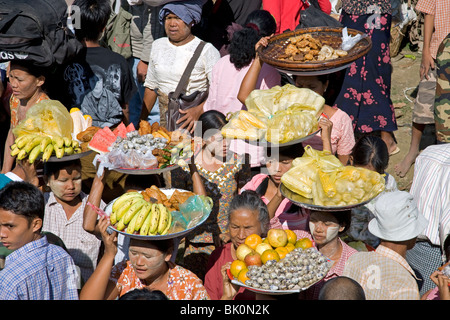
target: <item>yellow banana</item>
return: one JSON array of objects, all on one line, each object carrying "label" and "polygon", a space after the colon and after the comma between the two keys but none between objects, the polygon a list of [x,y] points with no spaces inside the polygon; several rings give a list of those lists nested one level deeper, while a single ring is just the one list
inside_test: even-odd
[{"label": "yellow banana", "polygon": [[123,218],[121,219],[120,219],[116,226],[115,226],[118,231],[120,231],[124,230],[126,226],[123,222]]},{"label": "yellow banana", "polygon": [[150,217],[150,224],[148,232],[148,235],[153,234],[155,234],[157,231],[160,214],[158,205],[157,203],[153,203]]},{"label": "yellow banana", "polygon": [[117,217],[116,212],[112,212],[110,215],[110,221],[111,225],[115,225],[117,221]]},{"label": "yellow banana", "polygon": [[54,148],[55,154],[58,159],[63,157],[64,155],[64,149],[63,147],[61,148],[56,145],[54,145]]},{"label": "yellow banana", "polygon": [[159,203],[158,205],[160,214],[157,231],[158,234],[161,234],[165,229],[167,225],[169,217],[169,213],[167,209],[163,204]]},{"label": "yellow banana", "polygon": [[80,147],[75,147],[74,150],[75,155],[76,154],[81,153],[81,151],[82,151]]},{"label": "yellow banana", "polygon": [[33,139],[34,139],[35,135],[31,134],[25,134],[27,135],[23,135],[17,138],[15,142],[16,142],[18,148],[19,147],[20,149],[24,148],[27,143]]},{"label": "yellow banana", "polygon": [[152,211],[153,206],[151,203],[151,208],[150,213],[149,213],[144,221],[144,222],[139,230],[139,234],[144,236],[148,235],[148,233],[151,221],[152,214],[151,210]]},{"label": "yellow banana", "polygon": [[127,212],[131,207],[133,204],[142,199],[137,197],[136,197],[128,199],[125,203],[124,201],[123,205],[117,210],[116,214],[118,220],[122,219]]},{"label": "yellow banana", "polygon": [[74,149],[70,146],[71,147],[66,147],[64,148],[64,152],[66,155],[70,155],[74,154]]},{"label": "yellow banana", "polygon": [[171,212],[169,212],[169,219],[166,227],[161,234],[162,235],[163,235],[167,234],[171,226],[173,217],[172,216]]},{"label": "yellow banana", "polygon": [[80,145],[78,141],[76,140],[72,140],[72,144],[71,145],[73,149],[75,149],[79,147]]},{"label": "yellow banana", "polygon": [[34,163],[34,162],[39,154],[41,153],[41,147],[40,145],[36,145],[31,151],[28,158],[30,164]]},{"label": "yellow banana", "polygon": [[[135,214],[127,226],[126,231],[126,233],[133,234],[135,231],[135,226],[137,221],[138,215],[139,214]],[[139,212],[141,209],[138,211]]]},{"label": "yellow banana", "polygon": [[35,138],[34,138],[27,143],[24,148],[24,150],[28,153],[30,153],[33,148],[38,145],[40,145],[41,142],[44,137],[42,136],[35,136]]},{"label": "yellow banana", "polygon": [[72,141],[71,139],[67,137],[63,137],[64,145],[64,147],[71,147],[72,145]]},{"label": "yellow banana", "polygon": [[123,203],[127,200],[136,196],[142,198],[144,197],[138,192],[129,192],[124,194],[115,200],[112,206],[112,211],[114,212],[121,208]]},{"label": "yellow banana", "polygon": [[53,137],[52,138],[52,143],[56,146],[54,147],[63,148],[64,146],[64,139],[60,136],[55,136]]},{"label": "yellow banana", "polygon": [[124,223],[127,225],[132,219],[139,211],[143,206],[145,204],[146,200],[142,199],[139,199],[139,200],[132,204],[132,205],[129,209],[124,215]]},{"label": "yellow banana", "polygon": [[42,159],[44,161],[48,161],[52,154],[53,154],[54,148],[53,144],[49,143],[51,144],[48,144],[46,148],[45,148],[43,152]]},{"label": "yellow banana", "polygon": [[24,159],[27,155],[27,152],[23,149],[21,149],[17,156],[17,159],[20,160]]},{"label": "yellow banana", "polygon": [[44,151],[49,144],[51,144],[52,140],[50,137],[44,137],[41,142],[40,145],[41,150]]},{"label": "yellow banana", "polygon": [[21,150],[21,149],[17,147],[17,145],[13,148],[11,148],[11,156],[13,157],[19,154]]},{"label": "yellow banana", "polygon": [[12,150],[16,148],[17,148],[17,144],[15,143],[11,145],[10,148]]},{"label": "yellow banana", "polygon": [[152,203],[146,201],[146,202],[139,212],[136,223],[135,227],[135,231],[139,231],[145,221],[150,212],[152,207]]}]

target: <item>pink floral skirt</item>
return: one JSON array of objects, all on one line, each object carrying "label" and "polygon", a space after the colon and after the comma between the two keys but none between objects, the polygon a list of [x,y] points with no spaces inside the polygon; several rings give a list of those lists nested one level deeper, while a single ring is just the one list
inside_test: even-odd
[{"label": "pink floral skirt", "polygon": [[335,101],[335,106],[346,112],[352,120],[355,133],[369,133],[375,131],[387,131],[392,132],[397,130],[397,125],[393,105],[390,97],[391,81],[391,73],[392,69],[389,48],[390,38],[391,18],[391,14],[381,14],[351,15],[344,12],[341,16],[341,21],[344,26],[361,31],[369,35],[372,41],[372,47],[368,54],[357,60],[347,69],[344,81],[340,92]]}]

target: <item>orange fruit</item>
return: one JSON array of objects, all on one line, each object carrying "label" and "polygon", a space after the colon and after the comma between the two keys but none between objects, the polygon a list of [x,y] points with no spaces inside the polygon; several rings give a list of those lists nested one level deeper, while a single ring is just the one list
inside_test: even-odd
[{"label": "orange fruit", "polygon": [[267,237],[263,239],[263,243],[271,244],[269,242],[269,240]]},{"label": "orange fruit", "polygon": [[246,244],[251,248],[254,250],[255,250],[258,244],[262,243],[262,239],[259,235],[255,234],[250,234],[252,235],[247,236],[244,242]]},{"label": "orange fruit", "polygon": [[305,249],[312,247],[313,245],[312,241],[308,238],[302,238],[298,240],[297,241],[295,245],[296,248],[300,248]]},{"label": "orange fruit", "polygon": [[288,251],[289,252],[290,252],[295,249],[295,244],[289,242],[285,247]]},{"label": "orange fruit", "polygon": [[267,261],[271,260],[274,260],[279,261],[280,259],[280,257],[277,251],[274,250],[276,249],[267,249],[269,250],[265,250],[261,256],[261,259],[264,265]]},{"label": "orange fruit", "polygon": [[239,273],[237,279],[241,282],[245,284],[245,281],[250,279],[249,278],[247,275],[248,269],[246,268],[244,269],[242,269]]},{"label": "orange fruit", "polygon": [[285,254],[289,253],[288,249],[285,247],[277,247],[275,250],[278,254],[281,260],[282,259],[287,255]]},{"label": "orange fruit", "polygon": [[237,279],[240,272],[240,271],[247,268],[246,264],[243,261],[239,260],[235,260],[231,263],[230,270],[231,274]]},{"label": "orange fruit", "polygon": [[269,239],[269,243],[272,247],[276,248],[277,247],[284,247],[288,242],[288,240],[287,235],[285,231],[286,230],[274,228],[276,229],[270,229],[267,234],[267,238]]},{"label": "orange fruit", "polygon": [[295,232],[291,230],[287,229],[285,229],[285,231],[287,235],[288,239],[288,243],[291,243],[295,245],[295,244],[297,240],[297,236]]}]

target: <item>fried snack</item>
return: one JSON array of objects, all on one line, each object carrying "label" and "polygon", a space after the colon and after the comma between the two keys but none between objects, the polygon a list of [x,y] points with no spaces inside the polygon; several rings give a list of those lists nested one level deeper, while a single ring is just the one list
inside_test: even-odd
[{"label": "fried snack", "polygon": [[89,127],[85,130],[77,134],[76,138],[80,141],[83,142],[89,142],[98,130],[102,128],[96,126],[92,126],[90,127]]},{"label": "fried snack", "polygon": [[158,122],[154,122],[151,126],[152,133],[153,132],[155,132],[159,130],[160,128],[160,126]]},{"label": "fried snack", "polygon": [[139,129],[138,131],[139,135],[151,134],[152,132],[152,128],[149,122],[145,120],[141,120],[139,124]]},{"label": "fried snack", "polygon": [[149,197],[154,198],[159,202],[157,203],[164,203],[168,199],[166,195],[157,187],[153,185],[149,188],[146,188],[145,191]]},{"label": "fried snack", "polygon": [[323,61],[335,59],[346,56],[348,53],[347,51],[338,49],[334,50],[331,46],[322,44],[322,43],[319,39],[315,38],[310,34],[304,34],[298,36],[292,37],[288,39],[288,43],[283,53],[278,56],[278,59],[294,61],[300,62],[317,61]]}]

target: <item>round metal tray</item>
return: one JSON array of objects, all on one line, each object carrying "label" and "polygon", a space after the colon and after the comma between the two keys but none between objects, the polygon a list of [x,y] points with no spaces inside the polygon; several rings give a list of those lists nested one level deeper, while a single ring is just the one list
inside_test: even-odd
[{"label": "round metal tray", "polygon": [[[312,28],[305,28],[287,32],[271,37],[267,46],[258,48],[258,54],[261,60],[283,72],[300,75],[315,75],[331,73],[347,68],[350,64],[368,53],[372,46],[372,42],[370,37],[364,37],[349,51],[347,56],[331,60],[321,61],[316,61],[300,62],[280,59],[276,58],[282,54],[289,43],[289,38],[304,34],[310,34],[315,38],[319,39],[324,45],[329,45],[335,49],[339,48],[342,42],[342,32],[343,28],[321,27],[316,27]],[[358,34],[365,34],[357,30],[347,28],[349,36],[354,36]]]},{"label": "round metal tray", "polygon": [[[76,160],[88,155],[94,151],[90,150],[88,151],[70,155],[64,155],[63,157],[59,158],[58,158],[55,156],[51,156],[48,160],[47,162],[62,162]],[[42,154],[41,154],[38,159],[42,159]]]},{"label": "round metal tray", "polygon": [[306,198],[288,189],[285,185],[281,183],[280,188],[281,194],[292,202],[297,205],[311,210],[322,211],[334,212],[350,210],[351,209],[362,206],[370,202],[373,199],[369,199],[363,202],[357,204],[344,206],[323,206],[315,205],[312,199]]},{"label": "round metal tray", "polygon": [[[202,224],[206,221],[210,213],[208,213],[194,226],[179,232],[174,233],[170,233],[165,235],[145,236],[137,234],[131,234],[124,231],[120,231],[116,229],[112,226],[108,226],[108,231],[114,231],[128,237],[136,239],[145,240],[163,240],[175,238],[184,236],[189,233]],[[169,199],[173,193],[177,190],[182,192],[186,192],[187,190],[173,188],[169,189],[160,189]],[[109,216],[111,214],[112,206],[114,202],[117,198],[107,204],[104,210]]]}]

